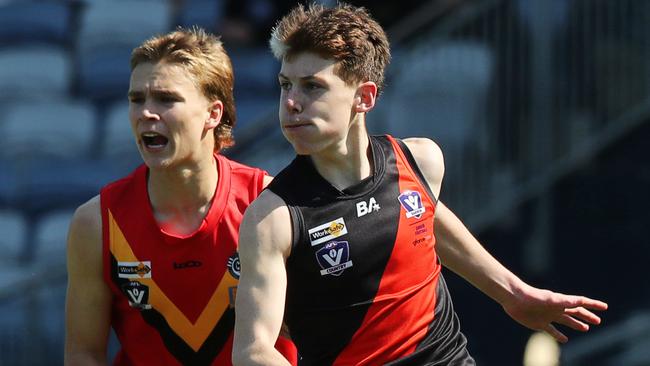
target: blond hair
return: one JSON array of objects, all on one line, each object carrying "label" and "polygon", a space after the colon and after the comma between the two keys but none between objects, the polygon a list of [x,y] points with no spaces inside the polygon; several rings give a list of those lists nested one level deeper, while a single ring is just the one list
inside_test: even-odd
[{"label": "blond hair", "polygon": [[169,63],[180,65],[187,70],[202,93],[210,100],[220,100],[223,104],[223,113],[220,124],[214,129],[215,145],[215,152],[234,144],[232,132],[236,119],[233,90],[234,82],[233,68],[229,57],[224,49],[220,38],[198,27],[188,29],[178,28],[177,30],[167,34],[150,38],[134,49],[131,56],[130,64],[132,72],[140,63],[155,63],[163,61]]}]

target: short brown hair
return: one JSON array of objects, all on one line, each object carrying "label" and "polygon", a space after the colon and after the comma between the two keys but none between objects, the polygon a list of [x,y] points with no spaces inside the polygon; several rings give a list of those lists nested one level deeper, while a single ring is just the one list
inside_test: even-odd
[{"label": "short brown hair", "polygon": [[150,38],[132,51],[130,63],[132,72],[138,64],[147,62],[156,63],[161,61],[182,65],[189,73],[205,96],[211,100],[219,100],[223,103],[224,109],[220,124],[214,129],[215,145],[215,152],[234,144],[232,132],[236,119],[233,89],[234,79],[231,61],[223,47],[220,38],[198,27],[187,29],[180,28],[167,34]]},{"label": "short brown hair", "polygon": [[380,92],[383,88],[385,68],[390,61],[390,49],[387,37],[383,29],[370,15],[364,7],[356,7],[340,2],[336,7],[326,8],[321,5],[313,4],[306,9],[300,4],[292,9],[289,13],[280,20],[274,28],[269,43],[274,54],[279,60],[290,59],[299,53],[312,52],[324,58],[333,59],[339,63],[334,72],[348,84],[365,81],[372,81],[376,83]]}]

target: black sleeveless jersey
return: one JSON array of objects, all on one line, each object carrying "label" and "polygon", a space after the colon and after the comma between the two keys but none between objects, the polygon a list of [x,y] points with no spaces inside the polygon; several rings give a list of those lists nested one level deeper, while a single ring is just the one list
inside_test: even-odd
[{"label": "black sleeveless jersey", "polygon": [[340,192],[319,175],[308,156],[297,156],[273,181],[268,188],[284,200],[290,211],[293,229],[292,252],[286,262],[287,284],[285,320],[301,357],[300,365],[475,365],[466,348],[466,340],[460,331],[458,320],[440,270],[441,266],[435,251],[434,220],[436,200],[405,144],[389,136],[370,136],[370,143],[374,163],[372,176]]}]

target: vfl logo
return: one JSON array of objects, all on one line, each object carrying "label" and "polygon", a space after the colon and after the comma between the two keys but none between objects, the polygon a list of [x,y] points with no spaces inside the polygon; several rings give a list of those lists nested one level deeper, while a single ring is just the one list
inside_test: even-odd
[{"label": "vfl logo", "polygon": [[407,190],[401,193],[398,198],[402,206],[406,211],[406,218],[410,218],[414,217],[419,219],[426,210],[422,203],[421,197],[419,192]]},{"label": "vfl logo", "polygon": [[367,203],[363,201],[356,203],[357,213],[357,217],[361,217],[364,216],[369,213],[380,210],[380,206],[377,203],[374,197],[371,197]]},{"label": "vfl logo", "polygon": [[227,263],[227,267],[230,273],[235,279],[239,279],[240,275],[241,267],[240,260],[237,252],[236,252],[230,257],[229,258]]},{"label": "vfl logo", "polygon": [[310,241],[312,246],[316,245],[341,236],[347,234],[348,232],[343,218],[342,217],[332,221],[315,227],[308,230]]},{"label": "vfl logo", "polygon": [[347,241],[332,241],[320,249],[316,253],[317,261],[322,269],[319,273],[323,276],[330,274],[334,276],[340,276],[344,269],[354,266],[352,262],[349,258],[349,246]]},{"label": "vfl logo", "polygon": [[134,308],[143,310],[150,309],[153,307],[148,303],[148,299],[149,291],[148,286],[142,284],[136,281],[132,281],[122,285],[122,290],[127,296],[129,305]]},{"label": "vfl logo", "polygon": [[151,278],[151,261],[142,261],[140,262],[118,262],[117,267],[118,277],[121,278],[133,279],[146,278]]}]

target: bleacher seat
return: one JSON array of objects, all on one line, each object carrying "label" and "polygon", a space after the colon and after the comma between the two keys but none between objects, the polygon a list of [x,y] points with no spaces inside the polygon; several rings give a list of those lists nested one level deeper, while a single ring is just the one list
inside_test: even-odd
[{"label": "bleacher seat", "polygon": [[[59,349],[63,347],[62,337],[57,336],[64,333],[64,327],[65,289],[67,235],[73,212],[70,208],[50,212],[42,216],[31,229],[34,233],[32,240],[29,267],[32,277],[28,276],[16,282],[16,287],[29,286],[30,290],[27,294],[19,290],[14,292],[22,298],[27,298],[27,303],[30,311],[24,311],[29,315],[24,321],[22,325],[25,329],[25,335],[36,341],[46,343],[48,347]],[[34,357],[26,364],[46,364],[47,362],[41,358]],[[33,283],[38,283],[42,286],[35,287]]]},{"label": "bleacher seat", "polygon": [[35,228],[35,248],[34,258],[35,262],[43,264],[47,263],[54,264],[65,264],[67,236],[71,220],[74,213],[73,209],[61,209],[49,212],[40,217]]},{"label": "bleacher seat", "polygon": [[64,48],[50,45],[29,45],[21,47],[0,48],[0,100],[31,99],[48,99],[68,94],[72,72],[70,53]]},{"label": "bleacher seat", "polygon": [[76,49],[77,63],[79,67],[77,83],[77,91],[78,95],[95,100],[102,100],[124,98],[128,89],[130,73],[129,62],[132,49],[137,46],[143,41],[155,35],[166,33],[170,28],[172,15],[170,5],[167,1],[145,0],[134,0],[132,1],[100,1],[88,3],[80,17],[80,27]]},{"label": "bleacher seat", "polygon": [[27,231],[27,224],[22,213],[18,211],[10,209],[0,210],[0,234],[0,251],[2,255],[0,258],[0,262],[3,268],[9,266],[13,266],[17,265],[24,247]]},{"label": "bleacher seat", "polygon": [[6,105],[4,110],[0,116],[0,158],[11,161],[36,159],[44,157],[51,159],[77,159],[86,157],[90,155],[94,136],[95,122],[94,108],[91,104],[81,101],[64,99],[34,102],[24,101]]},{"label": "bleacher seat", "polygon": [[17,188],[16,182],[17,180],[15,174],[11,165],[6,161],[0,159],[0,208],[9,207],[14,196]]},{"label": "bleacher seat", "polygon": [[170,5],[167,1],[147,0],[132,0],[130,1],[102,1],[89,3],[81,13],[78,45],[81,52],[92,50],[103,45],[112,43],[136,45],[153,35],[165,33],[170,29],[172,15]]},{"label": "bleacher seat", "polygon": [[24,0],[22,1],[12,1],[4,4],[0,3],[0,44],[5,47],[16,44],[37,43],[52,43],[61,46],[67,46],[70,42],[73,23],[73,9],[72,2],[66,1],[42,1]]},{"label": "bleacher seat", "polygon": [[126,97],[128,91],[130,76],[130,72],[129,61],[132,49],[132,45],[107,44],[94,50],[83,53],[78,56],[78,74],[76,92],[78,96],[102,103]]},{"label": "bleacher seat", "polygon": [[23,257],[26,244],[28,229],[28,224],[23,214],[16,210],[4,209],[0,211],[0,240],[0,250],[2,254],[0,257],[0,298],[10,289],[13,284],[28,277],[29,275],[29,270],[21,261]]},{"label": "bleacher seat", "polygon": [[131,129],[128,112],[129,106],[127,101],[114,104],[107,112],[104,136],[102,145],[103,147],[101,156],[108,164],[116,165],[122,174],[126,174],[143,162],[142,161]]},{"label": "bleacher seat", "polygon": [[95,118],[93,106],[87,102],[66,100],[37,102],[26,102],[7,105],[4,114],[0,115],[0,159],[11,173],[15,184],[10,204],[30,212],[50,209],[62,205],[75,205],[90,197],[96,192],[105,171],[91,161],[93,144],[95,140]]}]

